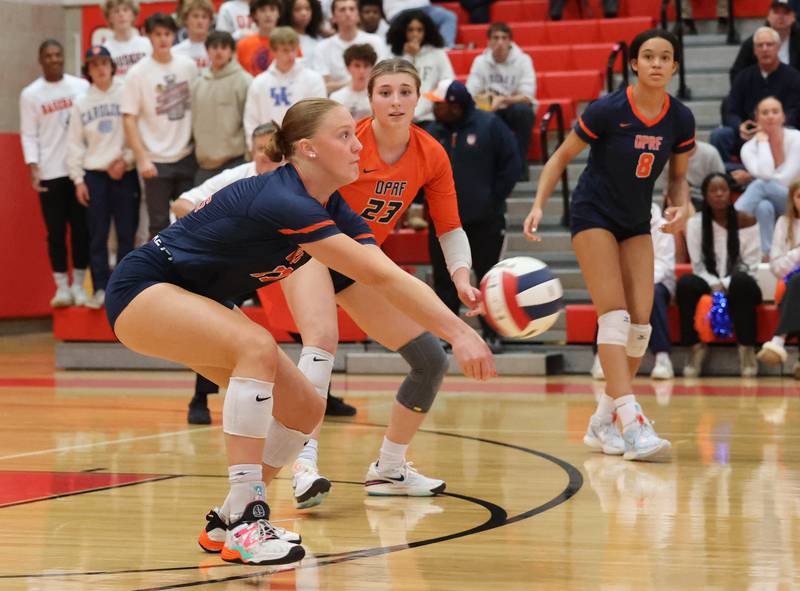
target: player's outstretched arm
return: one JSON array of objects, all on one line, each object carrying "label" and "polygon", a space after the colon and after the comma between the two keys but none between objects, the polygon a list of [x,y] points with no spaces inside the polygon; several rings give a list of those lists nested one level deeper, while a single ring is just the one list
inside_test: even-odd
[{"label": "player's outstretched arm", "polygon": [[329,267],[377,290],[402,312],[436,335],[452,344],[453,353],[466,376],[481,380],[486,380],[496,375],[492,354],[480,336],[448,309],[427,285],[398,267],[378,247],[361,245],[342,233],[316,242],[303,244],[303,249],[310,255]]},{"label": "player's outstretched arm", "polygon": [[538,226],[543,216],[543,210],[555,186],[568,165],[587,145],[573,130],[561,145],[548,160],[543,169],[538,184],[535,199],[530,211],[523,223],[523,229],[526,239],[537,242],[542,240],[537,233]]},{"label": "player's outstretched arm", "polygon": [[690,151],[685,153],[673,154],[670,158],[668,183],[667,188],[668,206],[665,210],[663,216],[668,221],[659,228],[663,232],[674,234],[679,232],[685,228],[688,218],[689,188],[686,176],[687,175]]}]

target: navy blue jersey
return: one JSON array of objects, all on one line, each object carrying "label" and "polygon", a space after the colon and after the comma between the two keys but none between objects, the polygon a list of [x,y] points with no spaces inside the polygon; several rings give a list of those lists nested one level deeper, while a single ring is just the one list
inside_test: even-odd
[{"label": "navy blue jersey", "polygon": [[219,301],[242,295],[285,277],[309,259],[302,249],[303,244],[321,240],[342,232],[363,244],[375,244],[374,236],[365,221],[350,208],[337,191],[324,206],[307,193],[297,172],[292,165],[286,165],[270,173],[241,180],[226,187],[215,194],[192,213],[159,233],[153,241],[170,260],[182,286],[191,291]]},{"label": "navy blue jersey", "polygon": [[671,154],[688,152],[695,147],[695,126],[693,114],[687,107],[667,94],[663,109],[655,119],[648,119],[636,109],[633,98],[633,85],[590,103],[575,125],[574,130],[580,138],[592,146],[588,161],[572,197],[574,202],[592,206],[623,227],[635,227],[649,223],[654,182],[661,173]]}]

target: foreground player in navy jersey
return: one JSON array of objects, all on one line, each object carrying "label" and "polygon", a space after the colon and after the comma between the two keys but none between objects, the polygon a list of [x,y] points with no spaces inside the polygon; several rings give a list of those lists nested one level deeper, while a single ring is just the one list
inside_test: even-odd
[{"label": "foreground player in navy jersey", "polygon": [[239,181],[214,194],[200,208],[160,233],[148,244],[129,254],[117,267],[107,287],[106,307],[109,320],[119,340],[133,351],[183,364],[228,389],[222,411],[231,489],[222,509],[231,518],[221,555],[224,560],[246,564],[284,564],[304,557],[299,535],[270,525],[264,488],[285,464],[293,462],[323,415],[326,402],[277,345],[269,333],[226,302],[232,298],[286,277],[313,256],[325,265],[376,289],[400,310],[454,346],[454,352],[466,375],[483,380],[495,374],[491,355],[482,339],[445,307],[428,287],[395,265],[377,248],[370,228],[343,200],[336,189],[358,178],[361,147],[352,117],[341,105],[327,99],[307,99],[291,107],[267,149],[275,163],[286,157],[290,163],[273,172]]},{"label": "foreground player in navy jersey", "polygon": [[[536,232],[547,200],[566,166],[587,146],[591,146],[590,156],[573,195],[570,216],[572,243],[586,284],[598,315],[598,351],[606,379],[606,390],[591,420],[583,441],[591,447],[632,460],[655,459],[668,456],[670,442],[657,436],[632,393],[632,382],[647,347],[651,331],[649,321],[653,300],[653,253],[649,227],[653,187],[666,162],[670,161],[669,195],[676,206],[665,209],[663,232],[676,233],[685,226],[688,191],[686,176],[690,151],[694,148],[694,117],[688,108],[667,94],[666,88],[677,67],[678,39],[664,30],[646,30],[631,42],[631,66],[638,77],[637,83],[591,103],[576,124],[573,131],[545,165],[532,208],[523,225],[528,240],[542,240]],[[618,416],[622,427],[622,437],[614,424]]]}]

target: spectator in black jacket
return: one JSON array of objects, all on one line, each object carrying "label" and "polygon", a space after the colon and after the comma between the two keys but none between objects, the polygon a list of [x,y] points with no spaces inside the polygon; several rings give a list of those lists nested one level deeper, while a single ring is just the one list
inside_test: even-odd
[{"label": "spectator in black jacket", "polygon": [[[473,99],[463,82],[443,79],[435,89],[424,96],[433,102],[434,121],[428,129],[429,133],[439,141],[448,153],[452,166],[462,227],[468,236],[473,258],[473,268],[479,281],[499,259],[504,240],[506,201],[518,178],[521,165],[513,134],[496,114],[476,109]],[[434,289],[441,299],[457,315],[461,304],[448,272],[439,243],[432,230],[429,234],[429,247],[433,269]],[[483,318],[479,316],[484,338],[496,354],[502,347],[500,339]]]},{"label": "spectator in black jacket", "polygon": [[754,33],[754,47],[758,63],[747,67],[738,74],[727,97],[723,114],[723,126],[712,131],[710,142],[719,151],[728,171],[741,169],[742,165],[734,160],[744,142],[752,138],[759,129],[753,120],[755,108],[759,101],[769,96],[775,96],[785,107],[786,125],[792,127],[800,127],[800,104],[800,72],[780,62],[778,55],[780,40],[778,33],[769,27],[761,27]]},{"label": "spectator in black jacket", "polygon": [[[780,37],[780,46],[778,52],[779,61],[800,70],[800,29],[796,24],[796,14],[787,0],[776,0],[771,3],[766,20],[768,26],[777,31]],[[732,84],[739,72],[748,66],[755,65],[757,61],[753,44],[753,35],[744,41],[730,70],[730,80]]]}]

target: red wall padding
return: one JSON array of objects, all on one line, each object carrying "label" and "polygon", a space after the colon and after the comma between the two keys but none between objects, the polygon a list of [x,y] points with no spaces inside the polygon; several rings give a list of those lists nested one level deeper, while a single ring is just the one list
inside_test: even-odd
[{"label": "red wall padding", "polygon": [[39,196],[30,186],[28,169],[24,162],[19,134],[0,133],[0,181],[3,193],[0,203],[0,267],[3,271],[2,286],[0,290],[0,318],[17,318],[46,316],[50,314],[49,300],[52,296],[55,288],[47,253],[45,228],[39,205]]}]

